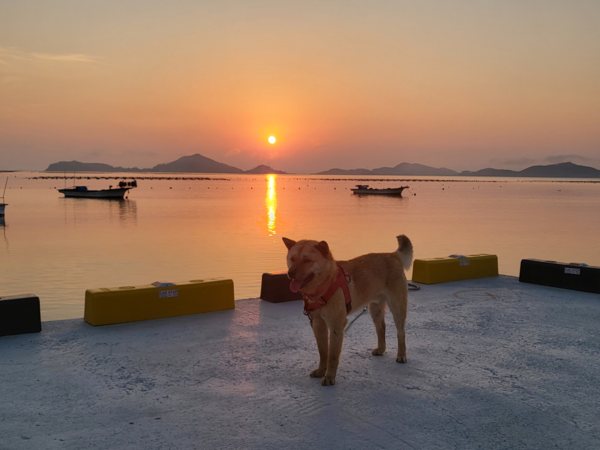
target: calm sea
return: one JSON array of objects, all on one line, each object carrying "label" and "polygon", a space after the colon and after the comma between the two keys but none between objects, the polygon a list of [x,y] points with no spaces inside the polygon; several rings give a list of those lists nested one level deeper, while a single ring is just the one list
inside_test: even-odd
[{"label": "calm sea", "polygon": [[[198,175],[166,174],[137,176],[138,186],[125,201],[66,199],[55,189],[74,184],[71,180],[42,178],[61,174],[19,172],[0,175],[1,188],[8,177],[6,217],[0,221],[0,296],[33,293],[41,298],[42,321],[82,317],[85,289],[220,277],[233,278],[236,299],[259,297],[262,273],[286,270],[283,236],[293,239],[309,238],[327,241],[337,259],[347,259],[364,253],[395,251],[397,234],[406,234],[413,242],[416,258],[440,257],[455,254],[489,253],[498,255],[500,273],[518,276],[520,259],[533,258],[600,265],[600,183],[582,180],[501,179],[406,177],[331,177],[284,175]],[[402,198],[352,195],[350,189],[358,182],[376,187],[411,186]],[[98,178],[119,176],[93,173],[75,183],[98,189],[117,184],[119,180]]]}]

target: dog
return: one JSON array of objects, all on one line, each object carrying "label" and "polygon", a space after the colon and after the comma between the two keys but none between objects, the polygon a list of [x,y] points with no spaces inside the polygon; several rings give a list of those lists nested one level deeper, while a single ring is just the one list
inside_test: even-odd
[{"label": "dog", "polygon": [[288,250],[287,257],[288,275],[291,291],[303,293],[305,313],[309,317],[316,340],[320,358],[318,367],[310,372],[310,376],[320,378],[323,386],[334,385],[341,352],[348,312],[359,310],[367,305],[377,333],[377,347],[371,351],[373,355],[381,355],[386,351],[385,330],[385,306],[389,306],[397,329],[398,347],[396,362],[406,364],[405,323],[407,314],[408,284],[404,271],[410,268],[413,258],[413,246],[408,237],[401,235],[397,237],[398,249],[391,253],[374,253],[363,255],[348,261],[335,261],[326,241],[304,240],[296,241],[286,238],[282,239]]}]

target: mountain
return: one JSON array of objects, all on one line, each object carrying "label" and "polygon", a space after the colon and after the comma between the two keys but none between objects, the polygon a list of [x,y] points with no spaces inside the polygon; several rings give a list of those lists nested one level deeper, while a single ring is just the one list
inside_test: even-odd
[{"label": "mountain", "polygon": [[194,154],[195,155],[181,157],[177,160],[170,163],[160,164],[151,169],[147,169],[144,171],[155,172],[171,172],[194,173],[244,173],[241,169],[218,162],[198,154]]},{"label": "mountain", "polygon": [[97,163],[86,163],[75,161],[63,161],[51,164],[47,167],[46,172],[115,172],[170,172],[193,173],[244,173],[244,171],[235,167],[224,164],[198,154],[182,157],[173,162],[157,165],[152,168],[144,169],[115,167],[107,164]]},{"label": "mountain", "polygon": [[459,173],[450,169],[444,168],[435,168],[419,164],[401,163],[394,167],[383,167],[371,170],[365,169],[331,169],[327,171],[317,173],[317,175],[385,175],[408,176],[466,176],[489,177],[531,177],[554,178],[600,178],[600,170],[596,169],[592,167],[582,166],[568,162],[558,164],[543,166],[533,166],[523,170],[519,171],[500,169],[488,168],[475,171],[463,171]]},{"label": "mountain", "polygon": [[517,171],[502,169],[488,168],[473,172],[471,171],[464,171],[459,174],[462,176],[477,176],[500,177],[515,177],[519,176]]},{"label": "mountain", "polygon": [[543,166],[542,165],[532,166],[521,171],[503,170],[488,168],[473,172],[469,171],[464,171],[459,175],[466,176],[480,176],[503,177],[535,177],[558,178],[600,178],[600,170],[586,166],[577,165],[570,162],[556,164]]},{"label": "mountain", "polygon": [[455,176],[459,174],[451,169],[443,168],[436,168],[418,164],[414,164],[403,162],[392,168],[384,167],[372,170],[373,174],[382,175],[402,175],[425,176]]},{"label": "mountain", "polygon": [[259,165],[253,169],[246,171],[244,171],[244,173],[249,174],[286,174],[286,172],[276,170],[266,165]]},{"label": "mountain", "polygon": [[398,175],[421,176],[456,176],[460,174],[450,169],[442,168],[435,168],[419,164],[414,164],[403,162],[394,167],[382,167],[371,170],[367,169],[352,169],[348,170],[340,169],[331,169],[327,171],[317,173],[317,175]]},{"label": "mountain", "polygon": [[[336,168],[317,173],[317,175],[385,175],[408,176],[466,176],[489,177],[536,177],[559,178],[600,178],[600,170],[591,167],[574,164],[570,162],[543,166],[539,165],[530,167],[520,171],[489,168],[473,171],[463,171],[459,173],[447,168],[436,168],[423,165],[403,162],[393,167],[382,167],[371,170],[367,169],[342,169]],[[100,163],[84,163],[76,161],[63,161],[51,164],[47,167],[46,172],[170,172],[191,173],[254,174],[285,174],[286,172],[276,170],[266,165],[260,165],[251,170],[245,171],[216,161],[198,154],[184,156],[172,162],[158,165],[152,168],[146,169],[115,167]]]},{"label": "mountain", "polygon": [[367,169],[355,169],[345,170],[343,169],[335,168],[327,171],[317,173],[316,175],[372,175],[371,171]]},{"label": "mountain", "polygon": [[105,172],[140,172],[141,170],[137,168],[130,168],[114,167],[110,165],[101,163],[84,163],[77,161],[63,161],[50,164],[45,171],[48,172],[80,172],[84,171]]},{"label": "mountain", "polygon": [[586,166],[577,165],[570,162],[563,163],[545,166],[533,166],[519,172],[519,176],[528,177],[541,177],[564,178],[596,178],[600,177],[600,170]]}]

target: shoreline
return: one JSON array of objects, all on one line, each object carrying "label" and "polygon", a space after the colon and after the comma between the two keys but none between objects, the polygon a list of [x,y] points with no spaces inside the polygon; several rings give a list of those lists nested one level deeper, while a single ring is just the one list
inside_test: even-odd
[{"label": "shoreline", "polygon": [[[370,182],[404,182],[479,183],[529,182],[534,183],[587,183],[595,184],[600,183],[600,179],[590,178],[563,178],[541,177],[511,177],[489,176],[472,176],[471,180],[469,176],[458,175],[454,178],[424,175],[421,177],[432,177],[430,178],[405,178],[407,175],[390,175],[386,178],[330,178],[330,175],[305,174],[244,174],[249,177],[261,175],[266,176],[271,175],[305,180],[343,182],[353,181]],[[91,180],[112,180],[128,178],[143,180],[174,180],[207,181],[229,181],[243,174],[235,174],[224,178],[220,178],[200,176],[196,173],[176,173],[180,176],[164,176],[157,172],[157,176],[136,176],[134,172],[121,172],[127,176],[58,176],[44,175],[27,178],[35,180],[39,179],[43,180],[54,179],[60,180],[64,179]],[[206,175],[228,175],[226,174],[202,174]]]}]

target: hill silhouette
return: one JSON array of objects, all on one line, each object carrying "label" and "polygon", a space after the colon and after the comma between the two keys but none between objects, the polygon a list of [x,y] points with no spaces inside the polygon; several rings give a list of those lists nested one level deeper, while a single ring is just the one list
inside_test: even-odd
[{"label": "hill silhouette", "polygon": [[252,169],[244,172],[244,173],[251,174],[286,174],[286,172],[276,170],[267,165],[260,165]]},{"label": "hill silhouette", "polygon": [[99,163],[85,163],[73,160],[74,161],[62,161],[50,164],[45,171],[48,172],[88,172],[86,171],[95,172],[140,172],[142,169],[134,168],[129,168],[115,167],[107,164]]},{"label": "hill silhouette", "polygon": [[157,172],[180,172],[203,173],[243,173],[243,170],[216,161],[198,154],[194,154],[194,155],[182,157],[172,162],[158,165],[146,171]]},{"label": "hill silhouette", "polygon": [[[419,164],[403,162],[393,167],[382,167],[371,170],[362,168],[352,169],[342,169],[336,168],[317,173],[317,175],[385,175],[408,176],[465,176],[488,177],[536,177],[559,178],[600,178],[600,170],[591,167],[578,165],[570,162],[548,165],[540,165],[532,166],[521,171],[487,168],[476,171],[466,171],[458,172],[445,168],[437,168]],[[159,164],[149,169],[114,167],[110,165],[101,163],[85,163],[77,161],[63,161],[51,164],[45,171],[50,172],[162,172],[189,173],[240,174],[286,174],[267,165],[261,165],[247,171],[216,161],[199,154],[188,155],[169,163]]]},{"label": "hill silhouette", "polygon": [[565,162],[546,166],[540,165],[532,166],[521,171],[503,170],[488,168],[474,172],[464,171],[459,175],[468,176],[481,176],[504,177],[536,177],[559,178],[600,178],[600,170],[591,167],[578,165],[570,162]]}]

